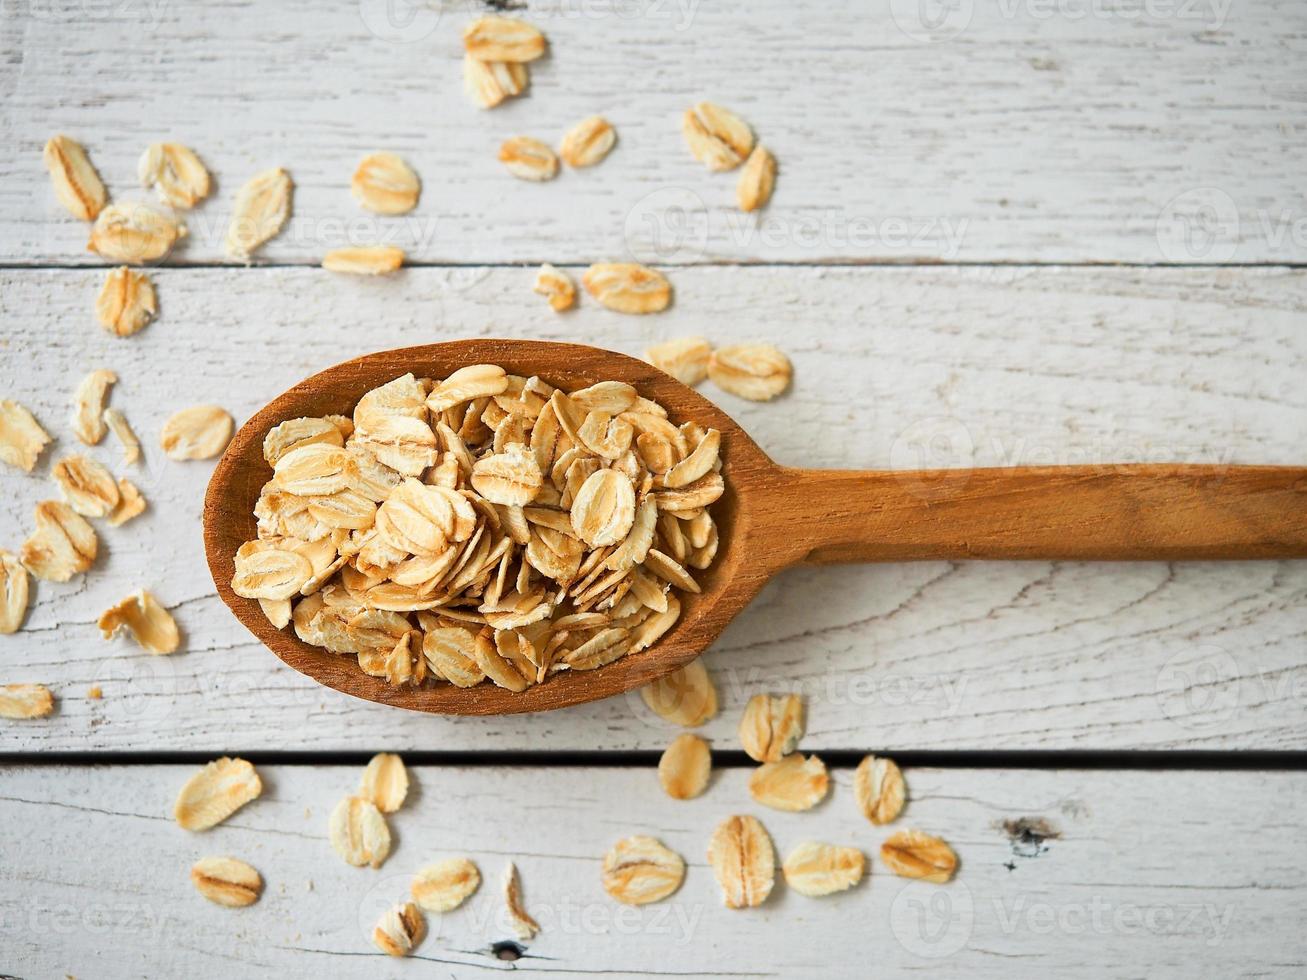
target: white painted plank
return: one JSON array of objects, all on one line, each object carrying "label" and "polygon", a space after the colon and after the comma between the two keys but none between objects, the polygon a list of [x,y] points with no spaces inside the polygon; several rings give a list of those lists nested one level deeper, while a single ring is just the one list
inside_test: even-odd
[{"label": "white painted plank", "polygon": [[[187,834],[169,820],[172,800],[190,767],[9,768],[0,784],[0,911],[6,970],[25,976],[212,976],[230,972],[347,978],[409,976],[418,965],[389,961],[369,944],[370,929],[385,906],[406,896],[413,871],[442,855],[468,855],[480,866],[484,884],[462,909],[429,919],[430,934],[417,956],[453,977],[499,969],[553,975],[864,977],[913,970],[982,978],[1145,976],[1299,976],[1304,968],[1307,879],[1301,862],[1283,860],[1284,845],[1304,834],[1307,782],[1302,773],[908,770],[911,802],[896,826],[876,829],[853,806],[850,770],[835,771],[831,798],[810,813],[780,814],[751,804],[744,769],[719,771],[704,798],[682,803],[663,797],[652,769],[419,768],[409,804],[389,819],[398,843],[378,871],[345,866],[326,843],[330,808],[357,785],[358,768],[265,768],[266,795],[209,833]],[[732,811],[762,818],[782,856],[804,839],[857,845],[871,860],[869,877],[852,891],[820,899],[803,898],[780,883],[764,906],[743,912],[724,909],[704,855],[713,826]],[[633,833],[653,834],[684,857],[689,868],[682,888],[665,902],[635,910],[616,905],[600,888],[601,856],[616,839]],[[879,843],[900,826],[918,826],[947,838],[962,860],[958,877],[946,887],[896,879],[878,859]],[[260,902],[242,910],[218,908],[194,893],[187,877],[192,862],[211,853],[238,856],[258,867],[267,885]],[[514,938],[503,917],[497,877],[508,858],[519,864],[527,907],[544,929],[514,964],[494,959],[492,944]],[[1002,822],[1041,819],[1060,837],[1013,841]]]},{"label": "white painted plank", "polygon": [[[1287,262],[1307,259],[1307,221],[1299,162],[1307,149],[1307,108],[1301,75],[1307,8],[1293,0],[1100,3],[1084,0],[936,4],[757,0],[532,0],[524,14],[548,32],[552,54],[533,68],[531,96],[486,114],[471,107],[460,90],[461,27],[482,8],[461,4],[253,2],[220,0],[200,5],[14,0],[0,26],[7,56],[0,69],[0,262],[87,263],[84,227],[61,214],[40,164],[40,147],[57,130],[84,140],[116,198],[139,196],[134,163],[147,142],[168,137],[192,143],[215,172],[216,196],[191,217],[192,238],[176,261],[214,261],[236,188],[260,168],[285,165],[297,183],[294,226],[263,254],[269,262],[314,263],[332,246],[386,239],[432,262],[595,261],[633,253],[663,261],[974,261]],[[678,129],[682,111],[705,97],[740,111],[779,158],[781,171],[773,206],[754,219],[734,211],[734,175],[710,175],[688,155]],[[555,143],[570,124],[597,111],[620,131],[619,149],[601,166],[536,187],[511,179],[494,159],[501,140],[524,132]],[[426,179],[422,206],[406,219],[375,219],[358,209],[348,194],[348,178],[361,155],[379,149],[401,151]],[[939,9],[944,19],[933,33],[921,27]]]},{"label": "white painted plank", "polygon": [[[152,504],[147,517],[102,534],[108,557],[69,586],[39,583],[25,630],[0,640],[1,680],[49,682],[61,698],[59,712],[44,722],[0,725],[0,751],[401,747],[492,750],[662,748],[671,733],[633,697],[534,718],[448,720],[346,699],[292,672],[253,640],[217,600],[202,559],[199,515],[210,464],[168,462],[155,447],[161,421],[187,402],[220,401],[240,419],[313,370],[370,350],[466,336],[500,335],[588,341],[636,354],[653,340],[704,330],[720,342],[774,338],[793,352],[797,381],[783,401],[760,406],[722,395],[723,403],[777,460],[792,465],[905,468],[924,443],[929,465],[1145,460],[1301,463],[1307,404],[1301,381],[1307,368],[1307,273],[1282,270],[947,269],[943,268],[677,270],[678,304],[660,317],[624,318],[587,305],[560,318],[529,290],[529,269],[409,270],[388,283],[337,278],[316,270],[177,270],[158,273],[163,319],[127,341],[108,337],[90,319],[99,274],[91,271],[6,272],[0,286],[5,394],[29,405],[58,439],[33,476],[0,469],[1,547],[17,547],[36,501],[58,493],[47,475],[54,459],[77,448],[66,423],[71,390],[84,371],[107,365],[122,377],[113,395],[146,442],[146,465],[133,475]],[[799,689],[809,694],[809,745],[822,748],[969,749],[1301,749],[1307,564],[932,564],[798,569],[774,583],[726,633],[708,658],[722,688],[723,712],[707,731],[729,740],[745,699],[761,690]],[[173,609],[185,634],[184,651],[168,659],[142,655],[126,641],[102,642],[92,622],[103,608],[143,585]],[[110,440],[90,453],[117,467],[118,449]],[[95,682],[104,688],[104,701],[85,699]],[[955,439],[946,453],[930,435]]]}]

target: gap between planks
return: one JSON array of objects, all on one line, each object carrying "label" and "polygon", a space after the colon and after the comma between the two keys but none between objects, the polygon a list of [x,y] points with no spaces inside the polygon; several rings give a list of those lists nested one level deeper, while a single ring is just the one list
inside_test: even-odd
[{"label": "gap between planks", "polygon": [[[913,751],[892,753],[896,763],[905,768],[1006,770],[1237,771],[1307,771],[1307,751],[1104,751]],[[407,765],[501,768],[645,768],[657,766],[661,753],[653,750],[615,751],[508,751],[399,751]],[[0,753],[0,767],[91,766],[145,766],[207,763],[219,753],[188,750],[133,752],[32,752]],[[297,766],[364,766],[374,753],[367,751],[259,751],[234,753],[256,765]],[[830,769],[854,769],[868,753],[858,750],[814,750]],[[713,768],[726,769],[751,768],[758,765],[741,750],[712,750]]]},{"label": "gap between planks", "polygon": [[[1096,269],[1144,269],[1149,270],[1190,269],[1307,270],[1307,262],[1154,262],[1099,260],[1066,261],[1025,259],[1003,260],[954,260],[866,258],[812,260],[716,260],[645,263],[659,269],[685,270],[706,268],[764,270],[768,269],[921,268],[936,270],[975,268]],[[552,262],[547,258],[500,262],[486,261],[453,262],[405,259],[402,269],[518,269],[531,268],[547,262],[561,269],[586,269],[588,262]],[[173,271],[227,269],[250,270],[322,269],[320,262],[298,261],[259,262],[247,265],[229,262],[200,260],[165,264],[136,266],[144,271],[168,270]],[[0,262],[0,272],[82,271],[100,269],[109,271],[120,264],[92,261],[79,263],[37,263]]]}]

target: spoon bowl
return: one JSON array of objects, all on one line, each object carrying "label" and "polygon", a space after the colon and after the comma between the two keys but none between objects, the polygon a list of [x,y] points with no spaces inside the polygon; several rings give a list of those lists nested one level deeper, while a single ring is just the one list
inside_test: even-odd
[{"label": "spoon bowl", "polygon": [[[1292,467],[1121,465],[927,471],[830,471],[793,469],[775,464],[734,420],[702,395],[641,360],[584,345],[482,338],[385,351],[347,361],[313,375],[273,400],[240,427],[217,465],[206,493],[203,521],[206,556],[218,593],[240,621],[285,663],[328,687],[368,700],[426,712],[484,715],[550,710],[603,698],[647,684],[698,657],[777,571],[803,562],[999,559],[1085,560],[1307,558],[1307,469]],[[231,591],[235,552],[257,534],[253,506],[272,473],[261,452],[267,431],[289,418],[351,413],[363,394],[403,374],[439,378],[477,362],[497,364],[513,375],[536,376],[568,392],[605,380],[623,381],[666,408],[673,423],[691,421],[720,430],[725,495],[711,507],[721,540],[713,565],[695,576],[703,592],[680,595],[683,609],[678,623],[650,648],[593,671],[562,671],[518,694],[487,682],[468,689],[442,684],[420,688],[398,687],[364,673],[352,659],[306,644],[291,629],[277,630],[254,601]]]}]

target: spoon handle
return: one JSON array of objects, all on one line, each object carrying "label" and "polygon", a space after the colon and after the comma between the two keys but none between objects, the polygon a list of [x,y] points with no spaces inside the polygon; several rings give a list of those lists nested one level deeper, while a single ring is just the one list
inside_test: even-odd
[{"label": "spoon handle", "polygon": [[1307,467],[1131,464],[926,471],[834,471],[782,469],[758,526],[786,528],[784,540],[775,544],[782,564],[966,559],[1107,560],[1274,559],[1307,558]]}]

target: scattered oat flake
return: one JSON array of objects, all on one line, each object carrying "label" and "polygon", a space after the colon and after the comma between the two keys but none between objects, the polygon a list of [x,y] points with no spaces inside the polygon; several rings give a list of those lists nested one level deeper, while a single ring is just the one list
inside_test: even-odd
[{"label": "scattered oat flake", "polygon": [[627,905],[643,905],[659,901],[674,893],[681,885],[685,872],[685,864],[681,856],[666,847],[656,839],[648,836],[632,836],[618,841],[605,856],[602,871],[602,881],[605,891],[617,901]]},{"label": "scattered oat flake", "polygon": [[792,367],[786,355],[771,344],[746,344],[721,347],[714,351],[708,363],[708,376],[722,390],[748,400],[767,401],[784,392],[789,385],[792,375]]},{"label": "scattered oat flake", "polygon": [[398,247],[382,246],[373,247],[349,247],[330,251],[323,258],[322,267],[329,271],[362,275],[382,275],[392,273],[403,265],[405,258],[405,252]]},{"label": "scattered oat flake", "polygon": [[164,258],[181,238],[187,235],[186,227],[151,205],[126,202],[107,205],[99,214],[92,228],[88,249],[108,260],[131,264],[140,264]]},{"label": "scattered oat flake", "polygon": [[238,758],[222,757],[208,764],[192,775],[179,792],[174,808],[174,819],[184,829],[194,831],[206,830],[222,822],[243,806],[258,797],[262,791],[262,782],[250,762]]},{"label": "scattered oat flake", "polygon": [[227,256],[240,261],[248,261],[256,250],[280,232],[290,216],[293,184],[289,175],[283,168],[274,168],[257,173],[238,191],[225,242]]},{"label": "scattered oat flake", "polygon": [[730,908],[756,907],[765,901],[774,886],[775,858],[772,842],[763,825],[753,816],[732,816],[723,821],[713,833],[708,850],[708,860],[722,892],[724,904]]},{"label": "scattered oat flake", "polygon": [[763,145],[757,145],[749,156],[740,174],[736,190],[739,209],[744,212],[752,212],[765,206],[770,199],[774,188],[776,172],[776,162],[774,156]]},{"label": "scattered oat flake", "polygon": [[546,43],[544,37],[538,29],[523,21],[492,16],[478,19],[468,24],[462,33],[466,53],[479,60],[493,62],[530,62],[544,54]]},{"label": "scattered oat flake", "polygon": [[122,629],[127,629],[142,648],[153,654],[170,654],[176,651],[180,642],[180,635],[175,620],[150,592],[141,589],[104,612],[99,618],[97,624],[105,640],[111,639]]},{"label": "scattered oat flake", "polygon": [[209,195],[210,187],[210,175],[194,151],[180,143],[153,143],[148,146],[138,161],[138,177],[145,188],[153,187],[163,202],[177,209],[190,209]]},{"label": "scattered oat flake", "polygon": [[29,578],[26,570],[15,555],[0,548],[0,634],[13,634],[20,628],[25,617],[29,599]]},{"label": "scattered oat flake", "polygon": [[805,759],[800,753],[795,753],[775,762],[764,763],[752,773],[749,782],[749,792],[756,802],[775,809],[794,812],[810,810],[825,797],[829,787],[829,779],[825,765],[815,754]]},{"label": "scattered oat flake", "polygon": [[83,377],[74,394],[74,411],[72,419],[74,433],[85,445],[96,445],[103,439],[106,429],[103,418],[104,406],[110,387],[118,381],[117,376],[112,370],[98,369]]},{"label": "scattered oat flake", "polygon": [[146,500],[135,485],[125,478],[119,478],[117,485],[119,493],[119,503],[108,516],[108,523],[112,526],[120,526],[143,513],[147,506]]},{"label": "scattered oat flake", "polygon": [[412,902],[398,904],[387,910],[382,916],[374,929],[373,936],[374,945],[390,956],[401,957],[408,955],[422,942],[426,934],[426,926],[425,919],[418,907]]},{"label": "scattered oat flake", "polygon": [[229,857],[207,857],[199,860],[191,868],[191,881],[198,892],[211,902],[228,907],[243,907],[253,904],[259,897],[263,888],[263,881],[258,871],[244,861]]},{"label": "scattered oat flake", "polygon": [[421,187],[418,175],[403,159],[392,153],[381,152],[368,155],[360,162],[351,179],[351,192],[360,205],[373,212],[386,215],[399,215],[411,211],[418,203]]},{"label": "scattered oat flake", "polygon": [[94,221],[107,202],[107,195],[104,185],[81,144],[62,134],[49,139],[43,150],[43,161],[50,174],[57,199],[73,216],[85,221]]},{"label": "scattered oat flake", "polygon": [[90,524],[65,503],[58,501],[41,501],[34,508],[35,530],[22,545],[20,558],[24,566],[33,574],[48,581],[65,582],[90,568],[98,552],[98,538]]},{"label": "scattered oat flake", "polygon": [[0,717],[17,720],[40,718],[51,714],[54,706],[54,699],[48,688],[40,684],[9,684],[0,686]]},{"label": "scattered oat flake", "polygon": [[588,292],[605,307],[618,312],[630,314],[646,314],[659,312],[667,308],[671,299],[671,285],[661,273],[636,263],[598,263],[590,266],[583,275],[582,282]]},{"label": "scattered oat flake", "polygon": [[96,460],[79,454],[60,459],[52,469],[52,477],[59,486],[66,502],[79,514],[86,517],[101,518],[108,516],[119,505],[120,497],[118,486],[110,472]]},{"label": "scattered oat flake", "polygon": [[750,698],[740,722],[738,732],[742,746],[749,757],[759,762],[776,762],[793,751],[803,733],[803,707],[801,697],[793,694],[777,697],[761,694]]},{"label": "scattered oat flake", "polygon": [[13,400],[0,400],[0,461],[30,472],[33,468],[45,446],[50,442],[50,437],[26,408]]},{"label": "scattered oat flake", "polygon": [[363,774],[359,796],[372,802],[383,813],[394,813],[403,803],[408,791],[409,782],[407,771],[401,758],[397,755],[389,753],[382,753],[374,756],[369,762]]},{"label": "scattered oat flake", "polygon": [[861,762],[854,773],[854,796],[863,815],[873,824],[882,825],[892,822],[900,813],[905,802],[906,788],[901,771],[895,762],[888,758],[868,755]]},{"label": "scattered oat flake", "polygon": [[107,331],[120,337],[131,336],[147,325],[157,315],[157,299],[154,286],[147,275],[139,271],[124,266],[108,271],[96,302],[96,313],[98,321]]},{"label": "scattered oat flake", "polygon": [[465,92],[473,103],[483,109],[494,108],[508,98],[519,95],[525,90],[528,82],[528,69],[524,63],[483,61],[468,54],[464,56],[464,84]]},{"label": "scattered oat flake", "polygon": [[141,447],[138,439],[125,416],[120,410],[112,408],[106,408],[102,415],[103,420],[107,427],[111,431],[121,444],[123,448],[123,462],[128,465],[138,462],[141,455]]},{"label": "scattered oat flake", "polygon": [[746,159],[753,146],[753,135],[748,125],[732,112],[711,102],[702,101],[688,109],[683,118],[682,131],[692,154],[712,171],[723,171],[733,169]]},{"label": "scattered oat flake", "polygon": [[519,877],[514,863],[510,861],[505,867],[503,878],[503,884],[506,907],[515,932],[520,940],[527,941],[534,937],[540,930],[540,926],[526,911],[523,905]]},{"label": "scattered oat flake", "polygon": [[785,859],[782,868],[787,885],[799,894],[810,897],[820,897],[851,888],[862,879],[865,868],[865,857],[858,848],[836,846],[817,842],[804,842],[795,847]]},{"label": "scattered oat flake", "polygon": [[441,860],[425,866],[415,874],[410,890],[413,900],[427,912],[440,913],[450,911],[463,903],[479,886],[481,880],[478,868],[470,859],[458,857]]},{"label": "scattered oat flake", "polygon": [[718,709],[717,689],[701,660],[696,660],[640,689],[642,699],[647,706],[666,721],[685,727],[696,727],[716,716]]},{"label": "scattered oat flake", "polygon": [[592,166],[602,161],[612,150],[616,141],[616,132],[610,123],[601,116],[596,115],[587,118],[575,125],[565,134],[560,149],[560,157],[570,166],[578,168]]},{"label": "scattered oat flake", "polygon": [[498,159],[513,176],[530,181],[546,181],[555,177],[558,171],[558,159],[551,148],[542,142],[531,137],[517,136],[505,140],[499,150]]},{"label": "scattered oat flake", "polygon": [[340,802],[329,817],[329,837],[332,847],[348,863],[355,866],[369,865],[374,868],[380,867],[389,854],[391,843],[390,832],[382,814],[372,802],[358,797],[348,797]]},{"label": "scattered oat flake", "polygon": [[708,362],[712,352],[712,345],[703,337],[694,336],[675,339],[647,348],[644,356],[646,361],[686,385],[696,385],[707,377]]},{"label": "scattered oat flake", "polygon": [[881,846],[881,859],[896,875],[943,884],[951,878],[957,866],[957,857],[951,848],[942,840],[918,830],[905,830],[892,835]]},{"label": "scattered oat flake", "polygon": [[675,799],[685,800],[699,796],[707,786],[711,771],[711,755],[707,742],[695,735],[687,733],[677,737],[662,754],[658,767],[659,780],[666,794]]},{"label": "scattered oat flake", "polygon": [[548,298],[551,307],[558,313],[570,308],[575,304],[576,292],[575,284],[569,276],[552,265],[545,263],[538,269],[533,288],[533,291]]},{"label": "scattered oat flake", "polygon": [[231,437],[234,424],[233,417],[217,405],[198,405],[183,409],[175,413],[165,422],[160,434],[160,444],[167,456],[175,460],[193,460],[206,459],[219,455],[225,448]]}]

